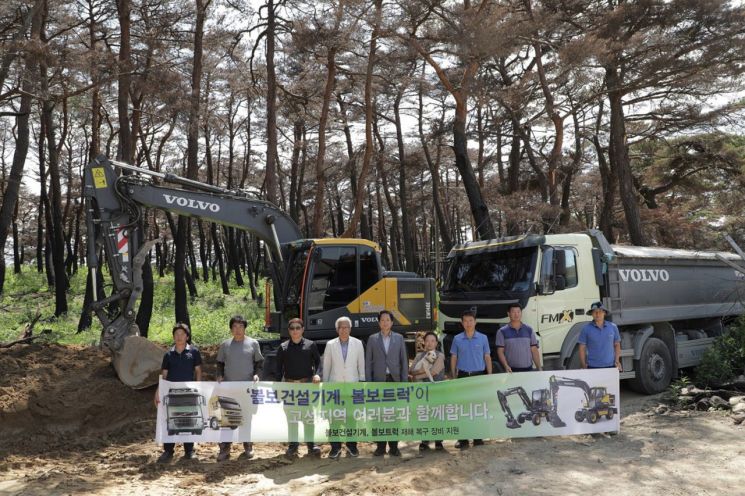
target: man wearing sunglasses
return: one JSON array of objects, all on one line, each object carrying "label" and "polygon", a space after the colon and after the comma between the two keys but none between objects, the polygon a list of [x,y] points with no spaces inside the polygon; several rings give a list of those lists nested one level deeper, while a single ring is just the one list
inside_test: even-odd
[{"label": "man wearing sunglasses", "polygon": [[[299,383],[319,383],[321,380],[319,372],[321,359],[316,343],[303,337],[304,328],[303,321],[298,318],[294,318],[289,321],[288,327],[290,339],[281,344],[277,353],[277,377],[284,382]],[[291,458],[297,457],[299,448],[298,435],[298,421],[292,421],[288,416],[288,435],[290,442],[286,451],[286,457]],[[313,422],[307,423],[303,422],[304,430],[306,440],[310,439],[307,443],[308,454],[319,458],[322,450],[313,442],[314,426]]]}]

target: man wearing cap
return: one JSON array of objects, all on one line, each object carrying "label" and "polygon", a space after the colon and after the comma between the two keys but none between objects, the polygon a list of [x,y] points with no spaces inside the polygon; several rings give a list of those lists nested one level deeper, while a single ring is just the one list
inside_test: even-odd
[{"label": "man wearing cap", "polygon": [[[188,325],[183,323],[177,323],[172,330],[174,345],[164,356],[162,361],[161,372],[163,379],[176,382],[200,381],[202,360],[199,350],[190,344],[190,331]],[[164,451],[157,460],[158,463],[166,463],[172,460],[174,453],[175,443],[164,443],[163,447]],[[184,443],[184,459],[189,460],[195,459],[194,448],[194,443]],[[156,388],[154,401],[157,406],[160,402],[159,390]]]},{"label": "man wearing cap", "polygon": [[508,312],[510,322],[498,330],[496,338],[497,355],[500,362],[505,371],[509,373],[531,371],[535,363],[536,369],[541,370],[541,361],[536,334],[531,327],[521,322],[522,310],[520,304],[515,302],[509,305]]},{"label": "man wearing cap", "polygon": [[622,368],[620,358],[621,348],[619,330],[615,324],[605,320],[607,312],[601,301],[592,304],[587,314],[594,318],[582,328],[578,341],[579,345],[579,355],[581,368],[609,368],[616,367],[620,372]]},{"label": "man wearing cap", "polygon": [[[245,335],[247,322],[241,315],[234,315],[229,322],[230,330],[233,337],[221,343],[217,356],[217,381],[258,381],[264,360],[258,341]],[[231,442],[221,442],[217,461],[221,462],[230,458]],[[243,442],[244,451],[239,458],[253,458],[253,442]]]}]

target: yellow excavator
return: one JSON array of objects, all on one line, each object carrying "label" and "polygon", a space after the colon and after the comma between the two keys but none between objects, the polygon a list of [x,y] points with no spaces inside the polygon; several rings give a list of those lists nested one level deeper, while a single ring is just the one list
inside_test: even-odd
[{"label": "yellow excavator", "polygon": [[[337,318],[347,315],[352,321],[353,335],[362,339],[377,331],[377,315],[380,310],[390,310],[394,316],[394,331],[408,335],[436,328],[436,287],[433,279],[418,277],[415,273],[386,271],[381,261],[381,251],[376,243],[362,239],[302,239],[301,231],[293,220],[278,207],[241,190],[231,190],[170,174],[151,171],[100,156],[86,167],[84,173],[84,195],[86,204],[87,244],[87,263],[94,286],[92,294],[97,296],[96,273],[101,266],[100,253],[107,265],[113,288],[110,296],[92,301],[91,308],[103,325],[101,344],[112,352],[112,362],[121,381],[136,389],[156,384],[163,354],[162,348],[140,336],[135,320],[137,304],[143,290],[142,267],[150,250],[157,241],[144,239],[141,222],[144,208],[154,208],[245,230],[263,241],[271,283],[267,285],[265,329],[278,334],[281,339],[260,341],[267,360],[271,362],[280,340],[287,337],[287,321],[298,316],[305,321],[305,337],[322,344],[336,336],[334,325]],[[265,370],[273,371],[275,367],[265,366]]]},{"label": "yellow excavator", "polygon": [[566,425],[558,416],[558,395],[560,387],[569,387],[578,388],[582,390],[584,394],[584,399],[582,403],[582,407],[575,411],[575,421],[580,422],[586,420],[590,423],[595,424],[603,415],[610,421],[618,411],[615,405],[616,401],[615,395],[609,393],[605,387],[590,387],[584,380],[556,376],[552,375],[549,379],[549,384],[552,402],[552,412],[549,418],[553,427],[562,427]]}]

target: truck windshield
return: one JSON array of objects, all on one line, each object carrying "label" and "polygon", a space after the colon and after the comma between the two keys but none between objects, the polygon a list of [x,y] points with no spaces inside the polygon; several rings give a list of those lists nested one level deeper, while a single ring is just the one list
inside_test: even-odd
[{"label": "truck windshield", "polygon": [[530,289],[533,278],[533,271],[536,247],[524,248],[483,253],[458,257],[451,262],[443,291],[460,292],[491,291],[524,292]]},{"label": "truck windshield", "polygon": [[228,398],[219,398],[218,401],[221,408],[228,409],[240,409],[240,405],[238,404],[236,400]]},{"label": "truck windshield", "polygon": [[199,404],[199,395],[193,394],[187,395],[169,395],[168,401],[170,406],[195,406]]}]

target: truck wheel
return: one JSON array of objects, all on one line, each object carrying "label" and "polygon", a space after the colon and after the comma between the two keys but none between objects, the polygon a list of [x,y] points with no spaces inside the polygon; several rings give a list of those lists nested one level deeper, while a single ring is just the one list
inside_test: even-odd
[{"label": "truck wheel", "polygon": [[519,424],[523,424],[525,422],[526,418],[523,414],[519,414],[517,418],[517,420]]},{"label": "truck wheel", "polygon": [[606,414],[606,416],[607,420],[611,420],[614,416],[614,410],[611,408],[609,408]]},{"label": "truck wheel", "polygon": [[645,394],[655,394],[663,391],[669,386],[672,376],[672,361],[669,349],[662,340],[655,338],[649,338],[643,346],[640,359],[634,361],[636,375],[635,379],[631,382],[632,389]]},{"label": "truck wheel", "polygon": [[214,417],[210,419],[210,423],[209,424],[211,429],[216,430],[220,429],[219,428],[219,425],[218,420]]},{"label": "truck wheel", "polygon": [[575,419],[576,421],[581,423],[582,422],[585,420],[585,412],[582,410],[577,410],[575,413]]},{"label": "truck wheel", "polygon": [[588,422],[592,424],[594,424],[598,421],[599,417],[598,413],[596,411],[592,410],[593,411],[588,412],[587,417]]},{"label": "truck wheel", "polygon": [[535,426],[539,426],[541,422],[541,418],[539,414],[537,413],[532,415],[532,422]]},{"label": "truck wheel", "polygon": [[579,356],[579,346],[576,346],[571,355],[569,359],[566,363],[566,368],[572,370],[581,368],[581,364]]}]

